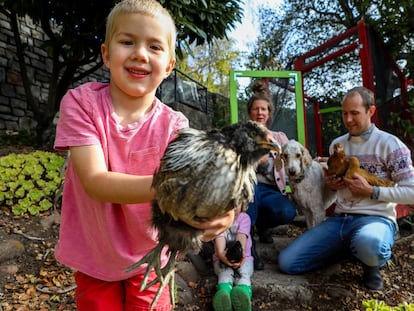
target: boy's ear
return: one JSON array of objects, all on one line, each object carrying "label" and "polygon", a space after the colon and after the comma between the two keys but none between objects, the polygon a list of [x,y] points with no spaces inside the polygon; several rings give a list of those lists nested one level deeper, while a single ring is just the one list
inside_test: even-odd
[{"label": "boy's ear", "polygon": [[176,61],[174,60],[176,59],[171,59],[168,65],[167,65],[165,77],[166,79],[169,76],[175,66]]},{"label": "boy's ear", "polygon": [[105,66],[109,69],[109,63],[108,65],[109,59],[108,50],[105,44],[102,44],[101,47],[101,56]]}]

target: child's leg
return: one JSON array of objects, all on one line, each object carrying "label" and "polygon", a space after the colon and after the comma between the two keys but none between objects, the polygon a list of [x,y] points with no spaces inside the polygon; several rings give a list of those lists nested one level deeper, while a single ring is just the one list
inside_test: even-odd
[{"label": "child's leg", "polygon": [[[138,275],[129,279],[125,280],[125,289],[126,293],[125,306],[125,311],[144,311],[148,310],[154,298],[159,287],[159,284],[156,284],[148,289],[141,292],[140,288],[143,277],[143,275]],[[169,286],[166,286],[163,290],[160,297],[157,302],[156,306],[151,310],[156,311],[170,311],[172,307],[170,299],[170,293]],[[148,284],[157,277],[154,271],[151,271],[148,278]]]},{"label": "child's leg", "polygon": [[214,270],[218,277],[217,290],[213,298],[213,307],[215,311],[232,311],[231,297],[230,296],[233,285],[234,272],[233,269],[223,264],[219,261],[214,261]]},{"label": "child's leg", "polygon": [[231,300],[234,311],[252,311],[252,306],[251,302],[252,294],[252,289],[250,285],[246,285],[242,284],[240,285],[234,286],[231,292]]},{"label": "child's leg", "polygon": [[253,274],[254,270],[254,266],[253,262],[249,260],[245,260],[245,261],[242,266],[238,269],[238,275],[236,279],[235,277],[234,283],[237,285],[251,285],[251,278]]},{"label": "child's leg", "polygon": [[251,277],[254,271],[253,262],[246,260],[243,265],[239,269],[239,273],[240,277],[235,280],[236,287],[235,285],[231,292],[231,300],[234,311],[252,311],[251,297],[252,299]]},{"label": "child's leg", "polygon": [[215,311],[230,311],[234,310],[232,308],[231,297],[230,297],[232,289],[232,283],[218,283],[217,286],[217,290],[213,298],[213,307]]},{"label": "child's leg", "polygon": [[116,282],[108,282],[96,279],[80,272],[76,272],[75,277],[77,285],[76,294],[77,311],[105,311],[109,310],[114,311],[124,311],[124,287],[122,281]]},{"label": "child's leg", "polygon": [[227,266],[219,261],[215,261],[213,264],[215,273],[218,277],[218,283],[229,283],[233,284],[234,277],[234,273],[233,269]]}]

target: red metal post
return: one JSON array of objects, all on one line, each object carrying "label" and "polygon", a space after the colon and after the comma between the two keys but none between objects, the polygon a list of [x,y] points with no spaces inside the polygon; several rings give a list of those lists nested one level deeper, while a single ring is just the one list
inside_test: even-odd
[{"label": "red metal post", "polygon": [[317,104],[314,104],[314,110],[315,130],[316,141],[317,151],[317,155],[320,156],[324,156],[323,153],[323,149],[322,130],[322,116],[320,112],[320,108],[319,103],[315,103]]},{"label": "red metal post", "polygon": [[[374,81],[374,71],[373,60],[371,52],[371,48],[369,42],[369,36],[367,26],[363,20],[362,20],[357,23],[358,30],[359,48],[359,53],[362,71],[362,76],[363,86],[373,91],[375,96],[376,93]],[[377,124],[378,119],[377,112],[372,117],[372,122]]]}]

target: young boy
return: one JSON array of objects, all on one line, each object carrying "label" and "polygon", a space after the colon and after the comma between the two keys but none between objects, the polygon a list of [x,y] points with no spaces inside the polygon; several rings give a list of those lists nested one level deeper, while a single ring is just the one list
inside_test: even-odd
[{"label": "young boy", "polygon": [[[174,111],[154,97],[158,86],[171,72],[175,64],[176,28],[170,14],[156,0],[125,0],[118,3],[108,16],[105,42],[101,47],[103,62],[110,72],[110,83],[87,83],[67,92],[61,103],[60,117],[57,128],[55,148],[70,151],[63,196],[60,240],[56,248],[56,257],[60,262],[77,270],[75,275],[77,286],[76,298],[78,311],[147,311],[158,288],[158,284],[141,293],[139,289],[145,266],[127,273],[125,269],[142,258],[145,254],[155,247],[157,234],[150,224],[151,212],[151,201],[154,197],[152,177],[168,144],[174,137],[175,131],[188,126],[188,120],[181,113]],[[206,240],[220,233],[231,224],[234,214],[230,212],[210,222],[195,224],[206,232],[204,236]],[[171,309],[168,290],[164,290],[153,311],[166,311]],[[147,280],[154,280],[155,272]],[[167,262],[165,255],[161,261]]]}]

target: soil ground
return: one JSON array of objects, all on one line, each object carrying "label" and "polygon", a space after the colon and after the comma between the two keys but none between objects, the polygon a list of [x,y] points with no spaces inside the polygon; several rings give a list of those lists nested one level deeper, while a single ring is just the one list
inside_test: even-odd
[{"label": "soil ground", "polygon": [[[10,250],[18,254],[0,263],[0,311],[58,310],[71,311],[76,310],[74,299],[74,284],[73,271],[57,262],[54,258],[53,250],[58,238],[59,222],[59,214],[53,212],[38,216],[26,217],[14,217],[6,210],[0,208],[0,243],[9,243]],[[342,263],[340,272],[327,276],[319,274],[310,274],[306,276],[314,294],[311,303],[302,307],[304,309],[292,308],[292,303],[277,301],[265,296],[253,298],[254,310],[364,310],[360,304],[365,300],[376,299],[384,302],[390,306],[396,306],[404,302],[414,303],[414,236],[411,225],[403,224],[402,237],[395,245],[393,258],[388,265],[381,270],[385,284],[385,290],[376,292],[368,291],[361,284],[361,268],[350,261]],[[207,296],[202,285],[192,284],[193,288],[197,288],[193,304],[179,307],[176,310],[212,310],[211,305],[212,294]],[[292,231],[302,230],[292,225]]]}]

